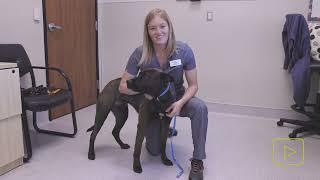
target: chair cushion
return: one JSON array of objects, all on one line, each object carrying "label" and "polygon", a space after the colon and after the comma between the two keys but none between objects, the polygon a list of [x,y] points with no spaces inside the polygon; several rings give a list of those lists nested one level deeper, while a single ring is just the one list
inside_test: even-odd
[{"label": "chair cushion", "polygon": [[72,98],[72,94],[70,91],[64,90],[59,91],[61,92],[51,95],[47,95],[49,94],[30,96],[24,96],[23,99],[23,105],[25,109],[33,111],[44,111],[49,110],[49,109],[62,104],[71,99]]}]

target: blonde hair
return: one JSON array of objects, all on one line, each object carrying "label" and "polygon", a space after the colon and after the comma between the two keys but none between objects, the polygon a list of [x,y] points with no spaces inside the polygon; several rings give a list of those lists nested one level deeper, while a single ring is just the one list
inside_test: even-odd
[{"label": "blonde hair", "polygon": [[171,56],[175,51],[176,49],[176,43],[175,36],[172,23],[166,11],[165,10],[156,8],[156,9],[151,10],[147,15],[144,22],[143,44],[142,55],[139,64],[140,65],[144,63],[150,63],[153,55],[153,44],[148,32],[148,25],[152,19],[156,16],[158,16],[167,22],[167,23],[169,27],[169,35],[168,40],[165,51],[166,49],[167,58]]}]

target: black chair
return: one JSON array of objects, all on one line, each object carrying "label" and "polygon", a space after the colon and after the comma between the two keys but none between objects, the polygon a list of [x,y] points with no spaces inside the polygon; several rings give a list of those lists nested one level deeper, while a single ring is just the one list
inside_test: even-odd
[{"label": "black chair", "polygon": [[[305,132],[315,133],[316,134],[320,134],[320,89],[318,89],[318,91],[316,95],[316,104],[306,103],[302,106],[295,104],[291,106],[292,107],[290,108],[299,113],[306,115],[309,119],[308,121],[291,119],[281,118],[280,119],[277,123],[278,126],[283,126],[284,123],[287,123],[301,126],[301,127],[294,129],[289,135],[290,138],[296,138],[298,134]],[[318,73],[319,77],[320,75],[320,63],[313,61],[310,65],[310,69],[312,73]]]},{"label": "black chair", "polygon": [[[68,87],[64,89],[61,88],[59,92],[51,94],[45,93],[39,93],[27,94],[22,90],[21,94],[22,104],[22,123],[24,139],[25,144],[26,148],[26,154],[24,160],[26,162],[31,158],[32,154],[31,140],[30,139],[29,130],[27,121],[26,110],[32,111],[33,119],[33,125],[35,130],[40,133],[51,134],[61,136],[70,137],[74,137],[77,132],[77,125],[74,104],[72,88],[71,83],[69,79],[62,70],[57,68],[49,67],[32,66],[25,50],[22,45],[18,44],[0,44],[0,62],[12,62],[17,63],[19,70],[20,78],[25,75],[30,73],[31,81],[32,88],[37,89],[34,72],[33,69],[40,69],[48,71],[55,71],[59,73],[64,79]],[[61,132],[38,128],[37,121],[36,112],[45,111],[49,110],[54,107],[55,107],[68,102],[70,102],[72,117],[73,129],[72,133]]]},{"label": "black chair", "polygon": [[286,17],[286,22],[282,33],[282,37],[285,54],[284,69],[288,70],[291,75],[293,82],[293,98],[296,103],[290,107],[295,111],[301,113],[307,116],[311,120],[306,121],[282,118],[277,123],[278,126],[283,126],[284,123],[286,123],[303,126],[293,130],[289,135],[290,138],[296,138],[299,133],[305,132],[320,133],[320,92],[317,93],[317,99],[315,104],[310,104],[306,103],[309,94],[311,78],[311,73],[320,73],[320,64],[315,62],[316,61],[311,61],[310,52],[310,37],[308,26],[306,21],[303,15],[299,14],[287,14]]}]

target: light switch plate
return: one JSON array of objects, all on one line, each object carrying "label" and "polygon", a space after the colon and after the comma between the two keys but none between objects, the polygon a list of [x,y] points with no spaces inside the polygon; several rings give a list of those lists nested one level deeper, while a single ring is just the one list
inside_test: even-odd
[{"label": "light switch plate", "polygon": [[207,11],[207,21],[213,21],[213,12],[211,11]]},{"label": "light switch plate", "polygon": [[33,11],[33,20],[37,22],[39,22],[41,19],[41,13],[39,8],[34,8]]}]

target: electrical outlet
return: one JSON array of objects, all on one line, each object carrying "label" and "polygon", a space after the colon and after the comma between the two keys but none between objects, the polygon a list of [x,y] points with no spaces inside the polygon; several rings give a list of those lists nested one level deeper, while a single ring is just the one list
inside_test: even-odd
[{"label": "electrical outlet", "polygon": [[207,21],[213,21],[213,12],[211,11],[207,11]]}]

